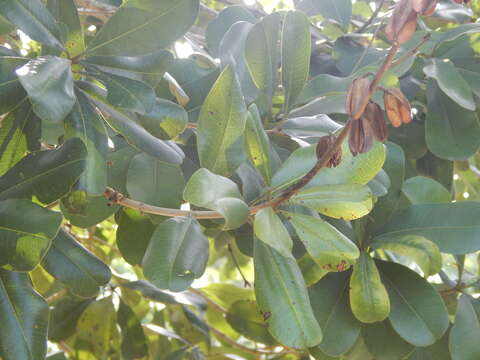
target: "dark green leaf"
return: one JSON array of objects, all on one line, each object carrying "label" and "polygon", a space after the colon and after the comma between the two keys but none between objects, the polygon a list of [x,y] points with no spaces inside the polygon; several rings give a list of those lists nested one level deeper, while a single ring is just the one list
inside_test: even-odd
[{"label": "dark green leaf", "polygon": [[200,226],[196,220],[190,217],[176,217],[167,220],[157,226],[153,234],[143,260],[143,268],[145,277],[158,287],[175,291],[182,291],[188,288],[195,278],[199,278],[204,272],[208,258],[208,241],[201,231]]},{"label": "dark green leaf", "polygon": [[140,291],[144,296],[155,301],[167,304],[178,304],[178,303],[173,296],[159,289],[152,284],[147,281],[143,280],[139,280],[124,284],[123,286],[132,289]]},{"label": "dark green leaf", "polygon": [[45,300],[32,288],[30,279],[27,274],[12,272],[0,269],[0,321],[4,330],[0,339],[0,351],[5,360],[30,360],[45,359],[47,348],[47,333],[49,318],[49,307]]},{"label": "dark green leaf", "polygon": [[320,14],[325,18],[336,22],[341,25],[344,29],[348,28],[352,14],[352,2],[349,0],[324,0],[320,1],[310,0],[304,0],[300,2],[297,8],[300,10],[305,11],[308,15],[312,16]]},{"label": "dark green leaf", "polygon": [[0,59],[0,96],[2,100],[0,103],[0,114],[3,114],[13,109],[26,95],[24,90],[18,79],[15,71],[27,63],[29,59],[18,57],[1,56]]},{"label": "dark green leaf", "polygon": [[362,327],[362,335],[368,349],[375,357],[375,359],[382,360],[387,360],[402,359],[413,350],[413,346],[398,336],[398,335],[387,320],[386,321],[369,324],[364,324]]},{"label": "dark green leaf", "polygon": [[122,355],[127,359],[133,359],[142,358],[148,355],[148,343],[139,320],[131,308],[122,301],[120,303],[117,315],[117,320],[122,330],[122,338],[121,347]]},{"label": "dark green leaf", "polygon": [[4,175],[0,179],[0,199],[15,198],[30,198],[35,195],[41,202],[48,204],[58,199],[69,192],[72,186],[84,170],[86,154],[85,146],[81,140],[77,138],[72,138],[56,149],[40,151],[29,154],[20,161]]},{"label": "dark green leaf", "polygon": [[0,265],[16,271],[30,271],[39,263],[49,248],[52,240],[56,236],[59,229],[62,218],[61,214],[41,207],[25,199],[12,199],[0,201]]},{"label": "dark green leaf", "polygon": [[111,275],[111,271],[103,262],[77,242],[73,237],[62,229],[53,240],[50,248],[42,261],[42,265],[44,269],[57,279],[66,285],[75,295],[86,298],[93,297],[98,294],[100,287],[105,285],[110,281]]},{"label": "dark green leaf", "polygon": [[479,300],[473,299],[466,295],[461,295],[459,300],[454,324],[451,330],[449,340],[449,346],[452,357],[455,360],[467,360],[480,358],[480,348],[478,340],[480,337],[480,307]]},{"label": "dark green leaf", "polygon": [[67,27],[66,35],[63,39],[65,43],[65,49],[69,56],[71,58],[80,54],[85,50],[85,46],[84,35],[75,2],[72,0],[47,0],[47,7],[57,21],[59,26]]},{"label": "dark green leaf", "polygon": [[151,111],[144,115],[139,115],[139,121],[148,132],[161,139],[168,140],[176,137],[182,133],[187,125],[188,121],[188,115],[184,108],[170,101],[162,99],[157,99]]},{"label": "dark green leaf", "polygon": [[79,318],[88,305],[94,301],[94,299],[78,299],[71,297],[64,297],[56,303],[51,313],[48,334],[49,341],[57,342],[65,340],[75,334],[76,325]]},{"label": "dark green leaf", "polygon": [[404,183],[402,187],[402,193],[409,199],[412,204],[431,203],[445,203],[450,201],[451,195],[441,184],[430,178],[421,176],[417,176],[408,179]]}]

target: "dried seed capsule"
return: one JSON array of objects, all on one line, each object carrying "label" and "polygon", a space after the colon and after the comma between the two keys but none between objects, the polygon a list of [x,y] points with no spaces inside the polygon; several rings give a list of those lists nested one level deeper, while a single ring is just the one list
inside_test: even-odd
[{"label": "dried seed capsule", "polygon": [[388,138],[388,130],[384,118],[383,113],[379,105],[372,101],[370,101],[367,106],[363,115],[366,124],[370,127],[374,137],[377,141],[385,142]]},{"label": "dried seed capsule", "polygon": [[438,0],[412,0],[412,6],[415,11],[420,14],[426,16],[430,16],[434,13]]},{"label": "dried seed capsule", "polygon": [[417,14],[412,5],[411,0],[400,0],[396,5],[390,20],[385,29],[386,37],[391,41],[396,41],[401,44],[409,40],[415,31],[416,27]]},{"label": "dried seed capsule", "polygon": [[373,145],[373,136],[372,132],[370,128],[363,118],[358,121],[353,121],[351,129],[349,135],[349,147],[351,152],[354,157],[358,154],[369,152]]},{"label": "dried seed capsule", "polygon": [[[337,136],[333,135],[322,136],[319,140],[316,147],[316,154],[318,159],[320,159],[330,147],[334,145]],[[342,151],[340,147],[331,157],[325,166],[331,168],[336,167],[341,163]]]},{"label": "dried seed capsule", "polygon": [[353,81],[347,93],[346,102],[346,111],[349,116],[354,120],[358,120],[363,113],[368,102],[367,99],[369,97],[370,83],[367,77],[361,77],[353,80]]},{"label": "dried seed capsule", "polygon": [[387,116],[391,123],[394,127],[398,127],[402,125],[402,123],[409,123],[412,119],[410,103],[400,90],[396,88],[391,89],[387,89],[384,93],[384,103],[385,109]]}]

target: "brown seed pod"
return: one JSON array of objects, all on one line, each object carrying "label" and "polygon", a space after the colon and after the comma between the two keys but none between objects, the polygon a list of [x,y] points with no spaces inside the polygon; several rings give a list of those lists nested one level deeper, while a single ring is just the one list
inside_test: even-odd
[{"label": "brown seed pod", "polygon": [[366,77],[361,77],[353,80],[353,81],[347,93],[346,102],[346,106],[345,104],[347,114],[354,120],[358,120],[363,113],[367,104],[367,99],[369,95],[370,85],[370,80]]},{"label": "brown seed pod", "polygon": [[417,13],[412,6],[412,0],[400,0],[396,5],[390,20],[385,29],[386,37],[391,41],[396,41],[401,44],[409,40],[415,31],[416,27]]},{"label": "brown seed pod", "polygon": [[[334,145],[336,139],[336,135],[330,134],[332,135],[327,135],[320,138],[318,144],[317,142],[316,151],[317,159],[320,159],[330,147]],[[336,167],[340,164],[342,156],[342,152],[341,147],[333,154],[325,166],[331,168]]]},{"label": "brown seed pod", "polygon": [[349,147],[351,152],[354,157],[358,154],[369,152],[373,145],[373,135],[369,125],[365,123],[364,117],[356,121],[354,121],[350,130],[349,137]]},{"label": "brown seed pod", "polygon": [[398,127],[402,125],[402,123],[409,123],[412,119],[410,103],[400,90],[395,88],[385,90],[384,95],[384,103],[385,109],[387,116],[391,123],[394,127]]},{"label": "brown seed pod", "polygon": [[388,138],[388,129],[384,120],[383,113],[379,105],[372,101],[370,101],[367,106],[363,115],[366,124],[370,127],[374,137],[377,141],[385,142]]},{"label": "brown seed pod", "polygon": [[434,13],[438,0],[411,0],[413,9],[418,13],[425,16],[430,16]]}]

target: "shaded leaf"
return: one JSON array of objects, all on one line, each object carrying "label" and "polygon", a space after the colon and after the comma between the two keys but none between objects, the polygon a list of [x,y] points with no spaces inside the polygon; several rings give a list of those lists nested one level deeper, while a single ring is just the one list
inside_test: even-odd
[{"label": "shaded leaf", "polygon": [[0,97],[3,99],[0,103],[0,114],[3,114],[13,109],[26,95],[25,91],[19,81],[16,74],[16,70],[24,65],[28,62],[28,59],[20,57],[0,56]]},{"label": "shaded leaf", "polygon": [[305,11],[308,15],[312,16],[320,14],[325,18],[329,20],[333,20],[339,24],[345,29],[347,29],[352,15],[352,2],[349,0],[325,0],[321,1],[309,0],[304,0],[296,7],[300,10]]},{"label": "shaded leaf", "polygon": [[375,357],[375,359],[384,360],[403,359],[408,354],[412,352],[413,346],[401,338],[395,331],[387,320],[386,321],[369,324],[364,324],[362,327],[362,335],[368,349]]},{"label": "shaded leaf", "polygon": [[151,111],[144,115],[139,115],[139,121],[147,131],[158,138],[166,140],[174,138],[182,133],[186,128],[188,121],[188,115],[184,108],[177,104],[167,100],[157,98],[157,99]]},{"label": "shaded leaf", "polygon": [[121,300],[120,303],[117,315],[117,320],[122,330],[122,335],[121,350],[124,357],[128,359],[133,359],[142,358],[148,355],[148,343],[141,324],[136,315],[130,307]]},{"label": "shaded leaf", "polygon": [[94,301],[94,299],[78,299],[71,297],[64,297],[55,304],[51,313],[48,331],[48,338],[50,341],[57,342],[67,339],[75,333],[77,322],[81,315],[88,305]]},{"label": "shaded leaf", "polygon": [[427,203],[445,203],[450,201],[451,195],[441,184],[430,178],[421,176],[418,176],[407,179],[402,186],[402,193],[409,199],[412,204]]},{"label": "shaded leaf", "polygon": [[458,301],[458,305],[454,324],[451,330],[449,340],[449,347],[453,360],[461,360],[474,359],[480,357],[480,348],[478,342],[480,335],[480,307],[477,300],[470,298],[468,295],[462,294]]}]

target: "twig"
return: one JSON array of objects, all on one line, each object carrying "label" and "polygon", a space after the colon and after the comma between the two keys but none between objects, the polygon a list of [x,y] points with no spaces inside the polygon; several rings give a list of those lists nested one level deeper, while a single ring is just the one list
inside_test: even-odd
[{"label": "twig", "polygon": [[240,267],[232,248],[230,242],[228,245],[227,243],[227,248],[236,267],[244,282],[244,287],[248,287],[249,288],[251,287],[251,283],[247,280]]},{"label": "twig", "polygon": [[199,290],[194,288],[190,288],[189,291],[199,296],[205,300],[208,304],[217,310],[223,313],[227,313],[229,311],[223,307],[212,300],[206,296],[203,292]]},{"label": "twig", "polygon": [[385,0],[381,0],[380,2],[371,16],[360,28],[355,31],[357,33],[363,33],[366,28],[376,19],[384,4]]},{"label": "twig", "polygon": [[431,35],[432,34],[426,34],[418,44],[399,58],[392,63],[390,67],[391,68],[395,67],[407,59],[415,55],[420,47],[424,44],[430,39]]}]

